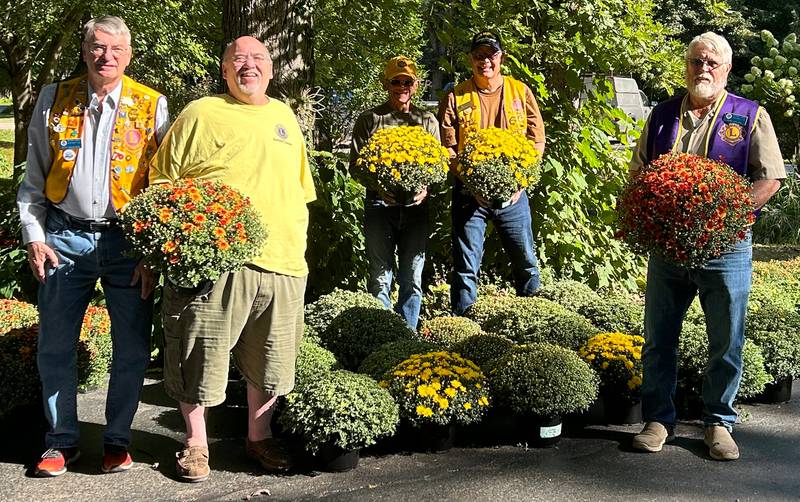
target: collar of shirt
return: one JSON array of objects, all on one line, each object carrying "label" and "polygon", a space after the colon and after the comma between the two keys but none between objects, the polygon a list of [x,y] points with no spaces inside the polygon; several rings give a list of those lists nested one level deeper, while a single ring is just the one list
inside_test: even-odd
[{"label": "collar of shirt", "polygon": [[[120,98],[122,89],[122,79],[111,92],[108,93],[104,99],[104,103],[108,105],[110,110],[114,110]],[[93,112],[97,112],[97,110],[100,105],[97,95],[89,82],[88,89],[88,95],[90,99],[89,107]]]},{"label": "collar of shirt", "polygon": [[681,116],[683,117],[684,127],[690,125],[694,128],[696,128],[704,122],[711,121],[714,115],[713,111],[717,108],[720,100],[727,93],[723,92],[709,107],[707,113],[703,116],[698,118],[689,108],[689,96],[687,94],[683,101],[681,108]]}]

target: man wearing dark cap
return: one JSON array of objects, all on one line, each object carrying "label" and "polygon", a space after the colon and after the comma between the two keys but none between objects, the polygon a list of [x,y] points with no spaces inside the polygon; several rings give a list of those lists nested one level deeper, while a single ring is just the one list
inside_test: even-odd
[{"label": "man wearing dark cap", "polygon": [[[473,37],[468,57],[473,74],[472,78],[459,84],[443,98],[440,108],[442,142],[454,158],[463,148],[466,137],[470,129],[496,127],[522,134],[534,142],[537,150],[542,154],[545,143],[544,125],[537,103],[530,88],[518,80],[502,75],[501,66],[505,56],[499,36],[492,31],[480,31]],[[530,296],[538,290],[540,282],[528,200],[524,190],[520,190],[501,209],[493,209],[487,199],[466,193],[462,181],[456,178],[453,192],[452,211],[454,271],[451,282],[451,303],[454,314],[461,315],[476,301],[478,280],[487,222],[491,219],[511,260],[515,288],[519,296]]]},{"label": "man wearing dark cap", "polygon": [[[366,180],[359,180],[368,187],[365,202],[365,232],[366,248],[369,264],[368,290],[388,308],[392,308],[391,295],[396,251],[398,256],[397,279],[399,290],[398,302],[395,309],[412,329],[416,329],[422,298],[422,276],[428,232],[428,211],[426,202],[427,190],[420,191],[409,205],[401,205],[395,198],[395,194],[371,190]],[[357,119],[353,130],[350,160],[351,172],[355,173],[354,166],[360,152],[375,132],[381,129],[402,126],[420,126],[439,140],[439,126],[435,116],[414,106],[411,101],[419,86],[416,64],[406,56],[397,56],[387,62],[381,80],[384,88],[388,93],[388,99],[384,104],[364,112]]]}]

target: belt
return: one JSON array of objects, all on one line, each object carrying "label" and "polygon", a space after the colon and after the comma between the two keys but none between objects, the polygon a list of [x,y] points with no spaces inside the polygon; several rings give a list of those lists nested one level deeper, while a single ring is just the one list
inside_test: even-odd
[{"label": "belt", "polygon": [[88,232],[100,232],[119,227],[119,222],[117,219],[93,220],[79,218],[72,216],[60,209],[56,209],[67,224],[68,227],[72,229]]}]

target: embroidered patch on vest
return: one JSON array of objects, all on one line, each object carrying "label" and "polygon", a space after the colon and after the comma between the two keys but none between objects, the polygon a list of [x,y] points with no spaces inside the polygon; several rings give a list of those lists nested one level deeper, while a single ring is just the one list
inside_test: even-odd
[{"label": "embroidered patch on vest", "polygon": [[748,121],[748,117],[746,115],[742,115],[731,113],[727,113],[722,116],[724,124],[737,124],[743,127],[747,125]]},{"label": "embroidered patch on vest", "polygon": [[744,140],[744,135],[743,128],[740,124],[734,123],[725,123],[720,129],[719,136],[724,142],[732,146],[737,144]]}]

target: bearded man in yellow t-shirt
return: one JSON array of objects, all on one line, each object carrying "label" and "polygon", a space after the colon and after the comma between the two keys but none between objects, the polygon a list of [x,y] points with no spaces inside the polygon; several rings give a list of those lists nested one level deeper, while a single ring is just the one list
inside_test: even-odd
[{"label": "bearded man in yellow t-shirt", "polygon": [[290,107],[264,94],[272,77],[272,62],[266,47],[254,37],[240,37],[228,46],[221,67],[229,92],[191,102],[175,121],[158,152],[151,169],[150,183],[170,182],[180,178],[217,179],[239,190],[253,202],[269,235],[259,255],[239,271],[223,274],[208,291],[188,291],[169,283],[164,288],[162,312],[165,337],[165,387],[168,394],[179,401],[187,432],[185,446],[178,454],[176,470],[180,479],[191,482],[204,481],[209,475],[205,409],[224,402],[230,355],[247,382],[248,418],[246,453],[269,471],[285,471],[292,465],[287,448],[271,435],[270,421],[277,397],[293,390],[296,353],[303,331],[303,301],[308,270],[305,259],[308,212],[306,205],[316,197],[302,132]]}]

